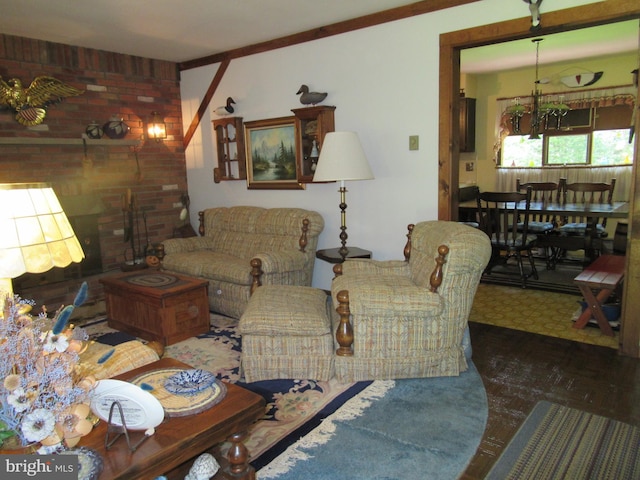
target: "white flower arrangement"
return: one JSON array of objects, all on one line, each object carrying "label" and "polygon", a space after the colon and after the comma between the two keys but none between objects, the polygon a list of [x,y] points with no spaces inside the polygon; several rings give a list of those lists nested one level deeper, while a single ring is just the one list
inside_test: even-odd
[{"label": "white flower arrangement", "polygon": [[95,378],[81,375],[83,369],[79,362],[79,354],[87,345],[88,336],[84,330],[67,324],[74,309],[85,301],[87,296],[87,284],[83,283],[72,305],[60,308],[50,320],[45,309],[36,317],[29,314],[34,302],[21,299],[17,295],[5,302],[4,315],[0,320],[0,408],[0,448],[5,448],[11,439],[18,447],[36,443],[41,445],[38,453],[50,453],[74,446],[82,436],[90,432],[93,426],[89,418],[89,394],[95,383]]}]

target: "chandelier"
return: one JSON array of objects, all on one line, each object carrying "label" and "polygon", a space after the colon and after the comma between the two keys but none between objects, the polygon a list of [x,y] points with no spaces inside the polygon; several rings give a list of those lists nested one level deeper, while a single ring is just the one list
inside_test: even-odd
[{"label": "chandelier", "polygon": [[543,96],[539,86],[547,81],[539,79],[539,46],[542,38],[531,39],[536,45],[535,81],[534,83],[535,87],[532,93],[532,105],[521,105],[519,96],[514,99],[514,105],[507,107],[507,112],[510,117],[513,129],[513,133],[520,133],[520,122],[522,117],[526,114],[531,114],[530,131],[529,139],[539,139],[540,130],[554,129],[559,130],[562,126],[562,120],[571,108],[563,102],[563,96],[559,95],[557,101],[548,96]]}]

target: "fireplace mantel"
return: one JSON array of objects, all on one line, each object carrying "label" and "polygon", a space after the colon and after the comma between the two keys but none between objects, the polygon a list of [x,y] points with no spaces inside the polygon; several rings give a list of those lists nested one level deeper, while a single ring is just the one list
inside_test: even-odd
[{"label": "fireplace mantel", "polygon": [[81,146],[85,144],[99,146],[138,146],[143,142],[139,139],[90,139],[82,137],[80,138],[54,138],[32,137],[0,137],[0,145],[77,145]]}]

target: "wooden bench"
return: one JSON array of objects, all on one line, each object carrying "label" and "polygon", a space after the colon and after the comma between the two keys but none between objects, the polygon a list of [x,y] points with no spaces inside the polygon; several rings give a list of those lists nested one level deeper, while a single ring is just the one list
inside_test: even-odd
[{"label": "wooden bench", "polygon": [[600,328],[605,335],[613,336],[613,332],[609,324],[601,307],[603,304],[620,285],[624,277],[625,261],[625,256],[609,255],[601,255],[575,278],[574,282],[579,288],[587,305],[587,307],[574,324],[573,328],[579,329],[583,328],[588,323],[592,316],[596,319]]}]

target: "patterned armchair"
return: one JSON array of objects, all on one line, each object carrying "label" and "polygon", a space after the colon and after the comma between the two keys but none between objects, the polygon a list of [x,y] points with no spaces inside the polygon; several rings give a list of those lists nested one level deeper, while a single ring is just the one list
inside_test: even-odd
[{"label": "patterned armchair", "polygon": [[199,237],[169,239],[163,242],[164,254],[162,265],[165,270],[209,280],[208,295],[210,310],[234,318],[240,318],[246,307],[252,292],[260,285],[311,285],[318,237],[324,227],[323,217],[317,212],[295,208],[265,208],[250,206],[209,208],[200,213]]},{"label": "patterned armchair", "polygon": [[491,256],[491,245],[487,236],[480,230],[456,222],[428,221],[409,226],[408,240],[405,250],[405,261],[382,261],[359,259],[348,260],[334,268],[336,275],[332,284],[332,300],[337,308],[333,320],[336,337],[337,354],[335,358],[336,378],[346,382],[382,379],[442,376],[454,376],[467,369],[464,340],[468,340],[467,321],[477,287],[482,273]]}]

